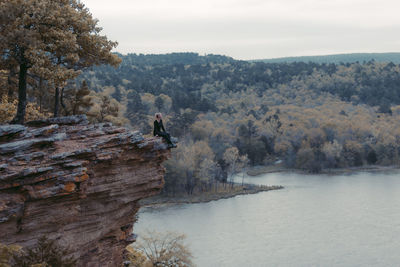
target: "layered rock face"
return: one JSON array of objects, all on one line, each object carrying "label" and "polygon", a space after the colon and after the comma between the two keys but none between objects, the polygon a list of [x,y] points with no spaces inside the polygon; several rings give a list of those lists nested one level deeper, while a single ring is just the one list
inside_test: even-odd
[{"label": "layered rock face", "polygon": [[15,125],[0,125],[0,243],[27,246],[35,244],[37,239],[42,236],[57,240],[60,245],[70,248],[74,257],[78,259],[78,266],[121,266],[124,248],[135,239],[131,230],[139,207],[138,201],[159,192],[163,185],[164,168],[160,164],[170,156],[167,147],[159,138],[145,138],[138,132],[133,132],[107,124],[89,125],[85,116],[75,116],[31,122],[27,126]]}]

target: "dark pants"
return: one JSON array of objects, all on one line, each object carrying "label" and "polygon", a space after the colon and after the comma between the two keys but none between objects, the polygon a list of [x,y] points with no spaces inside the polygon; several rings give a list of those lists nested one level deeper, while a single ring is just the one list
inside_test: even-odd
[{"label": "dark pants", "polygon": [[157,135],[162,137],[166,140],[168,144],[172,144],[170,137],[170,134],[166,132],[161,132],[157,133]]}]

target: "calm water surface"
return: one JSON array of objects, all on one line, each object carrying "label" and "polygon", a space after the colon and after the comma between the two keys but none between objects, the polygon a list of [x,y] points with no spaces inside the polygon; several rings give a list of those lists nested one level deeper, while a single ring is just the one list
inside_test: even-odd
[{"label": "calm water surface", "polygon": [[158,231],[174,231],[186,234],[188,243],[195,257],[194,261],[199,267],[250,266],[400,266],[400,171],[388,173],[359,173],[351,175],[303,175],[287,173],[269,174],[256,177],[246,177],[245,181],[258,184],[283,185],[286,189],[242,196],[207,203],[178,205],[157,210],[145,210],[141,212],[134,230],[139,236],[147,229],[154,229]]}]

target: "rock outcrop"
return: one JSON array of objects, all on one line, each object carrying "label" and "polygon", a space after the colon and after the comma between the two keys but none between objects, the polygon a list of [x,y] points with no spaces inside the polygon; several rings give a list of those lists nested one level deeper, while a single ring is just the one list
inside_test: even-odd
[{"label": "rock outcrop", "polygon": [[159,192],[163,185],[164,168],[160,164],[168,158],[170,152],[160,138],[145,138],[138,132],[134,132],[105,123],[94,125],[88,124],[85,116],[76,116],[29,122],[27,126],[17,125],[0,125],[0,243],[32,246],[40,236],[45,236],[50,239],[56,239],[61,246],[69,247],[79,266],[121,266],[123,249],[136,238],[132,230],[136,214],[139,208],[138,201]]}]

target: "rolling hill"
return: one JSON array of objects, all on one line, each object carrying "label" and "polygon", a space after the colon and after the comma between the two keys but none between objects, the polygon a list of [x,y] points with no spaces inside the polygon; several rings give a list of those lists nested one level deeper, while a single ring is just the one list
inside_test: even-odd
[{"label": "rolling hill", "polygon": [[392,62],[396,64],[400,64],[400,53],[396,52],[391,53],[362,53],[340,54],[329,55],[313,56],[287,57],[267,59],[253,60],[251,61],[270,63],[281,63],[304,62],[310,62],[322,64],[323,63],[333,63],[337,64],[342,63],[367,62],[371,61],[380,62]]}]

